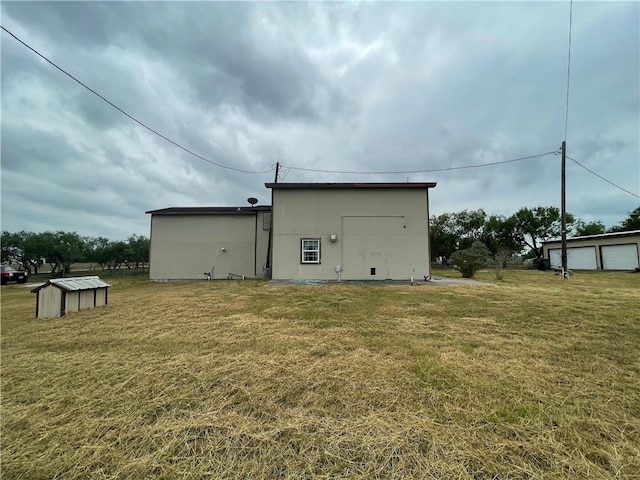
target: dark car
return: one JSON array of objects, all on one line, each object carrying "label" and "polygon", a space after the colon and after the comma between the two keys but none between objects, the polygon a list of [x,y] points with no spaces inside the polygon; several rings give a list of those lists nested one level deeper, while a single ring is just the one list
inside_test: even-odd
[{"label": "dark car", "polygon": [[26,271],[17,270],[13,267],[8,265],[1,265],[1,283],[4,284],[11,281],[15,281],[18,283],[24,283],[28,280],[28,275]]}]

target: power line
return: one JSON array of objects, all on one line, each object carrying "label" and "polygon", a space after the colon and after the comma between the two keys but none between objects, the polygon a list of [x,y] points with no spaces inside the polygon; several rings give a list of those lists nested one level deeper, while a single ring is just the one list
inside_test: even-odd
[{"label": "power line", "polygon": [[11,36],[20,43],[40,57],[48,63],[66,75],[118,111],[144,128],[191,155],[199,159],[221,168],[247,174],[265,174],[274,170],[272,169],[264,171],[251,171],[237,168],[221,164],[208,159],[194,152],[155,130],[134,117],[113,103],[96,91],[59,66],[19,38],[5,27],[0,24],[0,28]]},{"label": "power line", "polygon": [[[131,115],[96,91],[59,66],[48,58],[29,45],[3,26],[0,25],[2,29],[20,43],[40,57],[58,70],[66,75],[118,111],[144,128],[168,142],[197,158],[218,167],[242,173],[255,174],[264,174],[273,171],[274,167],[265,171],[251,171],[228,166],[210,160],[194,152],[171,139],[155,130]],[[364,172],[351,171],[353,172],[302,168],[282,165],[286,168],[284,176],[291,170],[295,170],[326,173],[355,174],[398,174],[427,173],[484,167],[515,162],[536,158],[552,154],[557,152],[547,152],[547,153],[513,159],[509,160],[477,165],[472,165],[434,169],[406,171]]]},{"label": "power line", "polygon": [[[218,167],[242,173],[253,174],[265,174],[274,170],[274,166],[265,171],[250,171],[221,164],[208,159],[194,152],[155,130],[134,117],[62,68],[19,38],[0,24],[0,28],[20,43],[57,69],[118,111],[144,128],[191,155],[199,159]],[[316,169],[281,165],[286,169],[284,176],[291,170],[295,170],[322,173],[352,174],[373,175],[429,173],[486,167],[523,161],[558,153],[557,150],[544,153],[501,161],[480,164],[434,169],[395,171],[347,171]],[[571,37],[571,8],[570,13],[569,48],[569,57],[567,79],[567,95],[565,129],[565,140],[567,135],[569,98],[570,59]],[[586,167],[573,158],[566,156],[572,161],[592,174],[615,187],[637,198],[640,196],[635,194],[612,182]]]},{"label": "power line", "polygon": [[351,174],[374,175],[399,174],[431,173],[438,172],[486,167],[517,162],[542,157],[553,154],[557,154],[557,150],[554,151],[518,158],[501,161],[479,164],[433,169],[416,170],[396,171],[348,171],[330,170],[307,168],[297,167],[286,165],[282,165],[290,170],[295,170],[322,173]]},{"label": "power line", "polygon": [[566,101],[565,118],[565,126],[564,139],[566,143],[568,128],[569,101],[570,85],[570,76],[571,54],[571,48],[572,26],[572,5],[574,1],[570,0],[569,30],[568,49],[567,75]]},{"label": "power line", "polygon": [[576,160],[568,156],[565,157],[569,159],[581,167],[604,181],[617,188],[637,198],[640,198],[640,195],[638,195],[616,184],[605,178],[593,171],[583,165]]}]

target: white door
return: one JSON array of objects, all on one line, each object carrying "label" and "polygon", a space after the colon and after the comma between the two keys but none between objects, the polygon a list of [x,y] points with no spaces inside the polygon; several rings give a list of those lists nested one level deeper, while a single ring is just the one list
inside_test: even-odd
[{"label": "white door", "polygon": [[603,269],[608,270],[633,270],[639,266],[637,244],[627,244],[623,245],[601,246],[601,252]]},{"label": "white door", "polygon": [[[590,246],[586,247],[579,247],[567,248],[567,268],[574,270],[596,270],[597,268],[595,246]],[[551,249],[549,252],[551,266],[561,266],[561,249]]]}]

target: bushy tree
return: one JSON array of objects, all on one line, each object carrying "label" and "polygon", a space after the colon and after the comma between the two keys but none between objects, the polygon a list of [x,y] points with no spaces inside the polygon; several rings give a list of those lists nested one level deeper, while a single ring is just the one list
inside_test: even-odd
[{"label": "bushy tree", "polygon": [[149,259],[150,245],[150,240],[146,237],[134,234],[129,237],[127,241],[128,243],[128,261],[134,264],[134,271],[141,269],[144,271],[144,265],[148,263]]},{"label": "bushy tree", "polygon": [[22,266],[31,274],[38,273],[38,267],[43,257],[50,264],[52,273],[62,275],[69,273],[72,263],[89,261],[101,265],[103,269],[111,270],[119,267],[124,263],[133,265],[136,271],[148,263],[149,255],[149,239],[140,235],[131,235],[127,241],[113,241],[103,237],[82,237],[75,232],[66,232],[62,231],[35,233],[25,231],[14,233],[3,231],[0,241],[2,261]]},{"label": "bushy tree", "polygon": [[89,260],[98,264],[104,270],[112,270],[120,268],[123,264],[128,266],[133,266],[134,271],[144,270],[144,265],[148,262],[149,256],[149,239],[141,235],[134,235],[129,236],[126,242],[122,241],[113,241],[103,237],[99,237],[87,239],[89,255]]},{"label": "bushy tree", "polygon": [[124,263],[127,258],[127,244],[122,241],[113,241],[103,237],[98,237],[90,240],[91,250],[89,258],[91,261],[97,263],[103,270],[108,270],[110,271],[118,268]]},{"label": "bushy tree", "polygon": [[624,220],[617,226],[612,227],[609,231],[612,232],[631,231],[636,230],[640,230],[640,206],[628,213],[628,217]]},{"label": "bushy tree", "polygon": [[485,266],[486,266],[490,258],[490,253],[488,248],[480,241],[475,241],[469,248],[456,251],[451,257],[451,261],[455,268],[461,272],[463,278],[473,278],[476,272]]},{"label": "bushy tree", "polygon": [[486,222],[486,214],[483,209],[473,210],[466,210],[466,209],[456,214],[453,214],[460,239],[458,247],[461,249],[469,248],[475,241],[482,241],[485,234]]},{"label": "bushy tree", "polygon": [[4,230],[0,241],[1,249],[2,262],[7,262],[24,268],[29,274],[38,273],[38,266],[40,265],[41,251],[41,244],[39,234],[35,234],[31,232],[22,231],[13,233]]},{"label": "bushy tree", "polygon": [[453,228],[453,221],[450,213],[445,213],[439,216],[432,216],[430,220],[430,238],[431,256],[438,257],[450,258],[453,253],[456,249],[459,239]]},{"label": "bushy tree", "polygon": [[[533,208],[523,207],[512,216],[514,227],[514,239],[522,245],[530,248],[539,262],[543,255],[542,248],[542,242],[554,238],[561,237],[561,213],[559,208],[555,207],[544,207],[541,206]],[[570,230],[575,222],[573,215],[567,213],[566,218],[567,226],[567,230]]]},{"label": "bushy tree", "polygon": [[85,253],[85,249],[84,238],[79,236],[76,232],[70,232],[59,231],[55,232],[45,232],[38,235],[38,241],[43,255],[51,266],[52,273],[58,273],[63,275],[69,272],[72,264],[81,261]]},{"label": "bushy tree", "polygon": [[449,258],[456,250],[470,247],[474,241],[481,240],[484,234],[486,218],[485,210],[479,209],[474,211],[469,210],[465,210],[455,213],[446,212],[438,216],[431,216],[430,221],[431,249],[432,256]]},{"label": "bushy tree", "polygon": [[487,247],[493,256],[497,255],[502,258],[508,258],[513,254],[522,250],[522,245],[516,239],[514,235],[515,227],[515,218],[492,215],[486,221],[484,231],[482,238],[483,242]]},{"label": "bushy tree", "polygon": [[579,219],[576,223],[576,229],[575,236],[586,236],[602,234],[606,233],[606,229],[604,225],[601,221],[597,221],[586,223]]}]

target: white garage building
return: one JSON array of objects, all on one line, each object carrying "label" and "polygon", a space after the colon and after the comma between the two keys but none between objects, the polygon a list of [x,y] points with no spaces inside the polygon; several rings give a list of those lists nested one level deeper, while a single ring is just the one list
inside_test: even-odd
[{"label": "white garage building", "polygon": [[[567,238],[567,267],[572,270],[634,270],[640,266],[640,230],[619,232],[580,237]],[[554,240],[543,243],[543,257],[549,260],[551,266],[561,266],[561,240]]]}]

